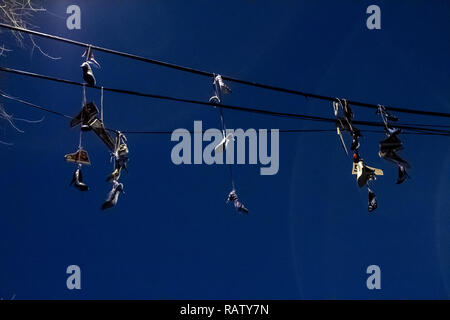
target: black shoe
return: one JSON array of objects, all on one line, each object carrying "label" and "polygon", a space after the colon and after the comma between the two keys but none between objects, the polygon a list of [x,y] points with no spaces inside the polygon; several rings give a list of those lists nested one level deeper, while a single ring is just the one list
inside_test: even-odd
[{"label": "black shoe", "polygon": [[384,153],[388,153],[392,151],[398,151],[402,149],[403,145],[401,141],[395,134],[391,135],[385,139],[379,142],[379,148],[380,152]]},{"label": "black shoe", "polygon": [[74,117],[73,118],[70,123],[70,127],[74,127],[80,124],[82,125],[82,129],[87,130],[85,129],[89,130],[89,124],[98,116],[99,112],[98,108],[97,107],[94,102],[90,102],[83,106],[83,107],[81,111]]},{"label": "black shoe", "polygon": [[74,172],[73,176],[70,186],[74,185],[78,190],[83,191],[87,191],[89,188],[83,181],[82,173],[81,172],[80,168],[79,168]]},{"label": "black shoe", "polygon": [[359,141],[358,137],[353,137],[351,146],[351,150],[354,150],[352,151],[359,149],[360,144]]},{"label": "black shoe", "polygon": [[368,168],[364,163],[363,166],[361,177],[357,178],[358,185],[360,188],[367,184],[367,182],[371,180],[375,180],[375,170]]},{"label": "black shoe", "polygon": [[400,184],[404,182],[408,177],[409,179],[409,175],[408,175],[404,166],[399,164],[398,167],[398,178],[396,184]]},{"label": "black shoe", "polygon": [[352,127],[351,136],[352,134],[352,139],[351,150],[354,150],[352,151],[359,149],[360,145],[359,138],[361,137],[361,133],[360,130],[355,127]]}]

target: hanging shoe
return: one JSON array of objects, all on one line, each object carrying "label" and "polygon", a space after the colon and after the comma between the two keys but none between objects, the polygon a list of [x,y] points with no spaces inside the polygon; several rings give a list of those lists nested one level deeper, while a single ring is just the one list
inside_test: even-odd
[{"label": "hanging shoe", "polygon": [[96,82],[95,77],[93,73],[92,69],[88,61],[86,61],[82,63],[81,66],[83,73],[83,78],[86,83],[90,86],[95,86]]},{"label": "hanging shoe", "polygon": [[374,211],[377,207],[377,201],[375,193],[369,188],[368,191],[368,211],[370,212]]},{"label": "hanging shoe", "polygon": [[406,171],[406,169],[403,165],[399,164],[398,165],[398,178],[396,184],[400,184],[404,182],[409,176]]},{"label": "hanging shoe", "polygon": [[248,214],[249,210],[238,200],[238,197],[236,191],[233,189],[229,194],[226,202],[229,203],[229,202],[233,202],[235,207],[236,208],[238,212],[246,214]]},{"label": "hanging shoe", "polygon": [[121,169],[125,169],[128,173],[127,168],[127,163],[129,159],[128,154],[129,156],[129,150],[126,144],[121,144],[116,152],[116,156],[115,161],[117,162],[117,166],[121,168]]},{"label": "hanging shoe", "polygon": [[408,162],[400,157],[395,150],[381,150],[381,147],[378,155],[382,158],[396,164],[398,168],[398,177],[396,183],[396,184],[400,184],[402,183],[409,177],[405,169],[410,167]]},{"label": "hanging shoe", "polygon": [[401,141],[398,137],[397,134],[393,133],[395,134],[390,135],[385,139],[380,141],[379,144],[379,148],[380,152],[385,153],[389,152],[390,151],[397,151],[402,149],[403,145]]},{"label": "hanging shoe", "polygon": [[367,184],[367,182],[371,180],[375,180],[375,175],[374,171],[376,170],[371,169],[364,164],[363,164],[361,172],[357,177],[358,186],[361,187],[362,187]]},{"label": "hanging shoe", "polygon": [[89,124],[98,116],[99,112],[98,108],[97,107],[94,102],[90,102],[83,106],[83,107],[81,111],[71,120],[70,125],[71,128],[81,124],[83,128],[84,127],[87,127],[89,131]]},{"label": "hanging shoe", "polygon": [[215,93],[219,98],[224,94],[229,94],[232,92],[230,88],[225,84],[221,76],[222,75],[216,75],[213,82]]},{"label": "hanging shoe", "polygon": [[96,118],[92,120],[89,124],[90,127],[99,138],[100,138],[110,151],[114,152],[115,146],[114,141],[110,134],[106,131],[105,127],[102,121],[96,117]]},{"label": "hanging shoe", "polygon": [[[398,151],[403,150],[403,145],[401,141],[397,136],[401,133],[401,129],[391,128],[386,124],[386,130],[387,138],[379,142],[379,156],[384,159],[394,163],[398,166],[398,176],[396,184],[401,184],[409,177],[405,169],[410,167],[408,162],[399,156]],[[396,121],[392,117],[388,120]]]},{"label": "hanging shoe", "polygon": [[74,153],[66,154],[64,157],[67,162],[76,163],[85,165],[89,165],[91,164],[87,150],[79,149]]},{"label": "hanging shoe", "polygon": [[235,208],[239,211],[238,212],[245,214],[248,214],[249,212],[248,210],[240,201],[236,200],[235,199],[234,204]]},{"label": "hanging shoe", "polygon": [[372,180],[376,180],[376,176],[380,176],[384,174],[383,170],[367,166],[362,160],[362,159],[357,157],[354,159],[358,160],[353,163],[353,167],[352,174],[356,176],[358,185],[360,188],[367,184],[368,181]]},{"label": "hanging shoe", "polygon": [[232,92],[230,88],[224,83],[222,78],[221,75],[217,75],[214,80],[214,83],[218,85],[218,88],[222,94],[228,94]]},{"label": "hanging shoe", "polygon": [[115,180],[114,179],[112,190],[110,191],[106,200],[102,205],[101,209],[103,210],[114,207],[117,203],[118,199],[120,193],[123,193],[123,184],[119,183]]},{"label": "hanging shoe", "polygon": [[73,176],[70,186],[74,185],[78,190],[82,191],[86,191],[89,189],[88,187],[83,181],[82,173],[80,168],[79,168],[74,172]]},{"label": "hanging shoe", "polygon": [[82,55],[82,57],[84,57],[86,62],[92,63],[94,65],[98,68],[100,68],[100,65],[96,60],[93,53],[91,46],[88,46]]},{"label": "hanging shoe", "polygon": [[225,202],[229,203],[230,202],[238,199],[237,195],[235,190],[233,189],[229,194],[227,198],[227,201]]},{"label": "hanging shoe", "polygon": [[127,145],[123,143],[122,145],[121,143],[117,151],[118,156],[119,160],[123,160],[128,159],[129,150]]},{"label": "hanging shoe", "polygon": [[214,94],[209,100],[210,103],[219,104],[220,104],[222,99],[222,95],[231,93],[231,89],[224,83],[222,78],[220,75],[216,75],[214,78],[213,82]]},{"label": "hanging shoe", "polygon": [[401,165],[405,167],[405,168],[409,168],[409,163],[405,160],[399,156],[399,154],[395,151],[389,151],[388,153],[384,154],[384,156],[383,158],[389,161],[396,163],[397,165]]},{"label": "hanging shoe", "polygon": [[352,142],[351,147],[350,149],[354,151],[355,150],[359,149],[360,146],[359,139],[357,136],[352,136]]},{"label": "hanging shoe", "polygon": [[118,131],[115,139],[115,143],[113,153],[114,158],[116,162],[121,167],[126,168],[126,163],[128,160],[129,150],[127,144],[127,139],[125,135],[119,131]]},{"label": "hanging shoe", "polygon": [[115,180],[117,181],[120,177],[121,169],[119,168],[115,168],[115,170],[109,175],[108,176],[106,180],[107,182],[111,182]]},{"label": "hanging shoe", "polygon": [[351,146],[351,150],[354,150],[352,151],[359,149],[360,145],[359,139],[361,136],[361,134],[360,130],[353,126],[351,128],[352,142]]},{"label": "hanging shoe", "polygon": [[212,95],[214,96],[210,97],[209,102],[212,103],[216,104],[220,104],[221,101],[220,100],[218,96],[216,95]]},{"label": "hanging shoe", "polygon": [[232,133],[230,133],[225,137],[224,137],[214,149],[216,154],[217,154],[221,153],[225,151],[230,141],[234,141],[234,137]]}]

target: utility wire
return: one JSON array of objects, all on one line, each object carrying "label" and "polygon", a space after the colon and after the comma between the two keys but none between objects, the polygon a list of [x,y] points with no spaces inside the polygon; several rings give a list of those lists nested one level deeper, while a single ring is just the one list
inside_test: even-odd
[{"label": "utility wire", "polygon": [[[283,117],[331,123],[337,124],[337,120],[333,118],[329,118],[316,116],[298,114],[272,111],[268,110],[221,104],[217,104],[209,102],[173,97],[140,92],[122,89],[94,86],[93,86],[91,88],[112,92],[150,98],[201,105],[211,107],[220,107],[227,109],[251,113],[262,114],[270,116]],[[48,76],[29,72],[26,71],[0,67],[0,71],[2,71],[30,77],[79,86],[83,86],[83,83]],[[449,130],[436,129],[432,128],[422,128],[414,126],[408,126],[399,124],[395,127],[402,129],[425,132],[433,132],[437,133],[450,134]],[[354,120],[353,123],[357,125],[384,127],[384,124],[376,122],[358,120]]]},{"label": "utility wire", "polygon": [[[31,103],[26,101],[0,92],[0,96],[7,99],[18,102],[33,108],[46,112],[62,117],[70,119],[74,118],[57,111]],[[121,130],[122,133],[127,134],[172,134],[174,131],[139,131],[125,130]],[[294,129],[284,130],[282,129],[278,132],[335,132],[335,129]],[[189,131],[190,134],[199,133],[205,133],[206,130],[203,130],[199,132],[193,131]],[[116,133],[119,131],[115,129],[105,128],[106,130],[111,131]],[[381,130],[377,132],[382,132]]]},{"label": "utility wire", "polygon": [[[330,133],[336,133],[336,129],[279,129],[278,132],[281,133],[322,133],[326,132]],[[156,134],[160,135],[167,134],[172,134],[174,131],[126,131],[120,130],[124,134],[150,134],[148,135]],[[438,136],[446,136],[450,137],[450,134],[446,134],[427,132],[410,132],[406,131],[401,134],[423,135]],[[362,132],[369,133],[386,133],[382,130],[362,130]],[[188,131],[190,134],[201,133],[205,133],[206,130],[198,131],[199,132],[190,130]]]},{"label": "utility wire", "polygon": [[[195,69],[144,57],[119,51],[101,47],[61,37],[27,29],[6,24],[0,22],[0,27],[6,28],[11,30],[28,33],[34,35],[59,41],[83,47],[90,47],[95,50],[112,54],[144,62],[162,66],[177,70],[191,73],[209,77],[214,77],[215,73],[208,72]],[[337,101],[336,97],[314,94],[275,86],[263,84],[251,81],[235,78],[230,76],[222,75],[222,79],[242,84],[269,90],[302,96],[307,98],[311,98],[329,101]],[[450,113],[412,109],[392,107],[388,107],[389,110],[397,112],[440,117],[450,118]],[[346,99],[350,105],[374,109],[378,109],[378,105],[362,102]]]},{"label": "utility wire", "polygon": [[[18,102],[33,108],[46,112],[62,117],[70,119],[75,118],[73,117],[54,110],[34,104],[18,98],[0,92],[0,96],[7,99]],[[128,134],[172,134],[174,131],[143,131],[121,130],[120,132]],[[335,129],[293,129],[291,130],[279,130],[279,132],[335,132]],[[111,131],[116,133],[119,131],[115,129],[105,128],[106,130]],[[205,133],[206,129],[199,132],[189,131],[189,133]],[[383,131],[378,131],[381,132]]]},{"label": "utility wire", "polygon": [[0,92],[0,96],[1,96],[4,98],[9,99],[14,101],[19,102],[30,107],[37,109],[63,117],[70,119],[73,119],[73,117],[66,115],[60,112],[56,111],[46,108],[39,106],[23,100],[10,96]]},{"label": "utility wire", "polygon": [[[13,97],[7,94],[0,92],[0,96],[7,99],[18,102],[27,106],[33,108],[56,115],[64,118],[73,119],[73,117],[51,109],[37,105],[15,97]],[[332,132],[336,132],[336,129],[279,129],[278,131],[281,133],[307,133]],[[119,131],[125,134],[159,134],[157,135],[166,134],[172,134],[174,131],[151,131],[123,130]],[[435,133],[429,132],[420,132],[403,132],[403,134],[431,135],[450,136],[450,134]],[[376,130],[364,129],[363,132],[376,133],[384,133],[384,130]],[[190,130],[189,132],[190,134],[201,133],[205,133],[206,130],[198,131],[199,132]],[[118,130],[109,128],[104,128],[107,130],[116,133],[118,132]]]}]

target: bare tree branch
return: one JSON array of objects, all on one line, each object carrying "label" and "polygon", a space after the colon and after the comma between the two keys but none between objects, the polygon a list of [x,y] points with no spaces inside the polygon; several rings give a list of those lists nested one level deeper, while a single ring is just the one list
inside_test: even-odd
[{"label": "bare tree branch", "polygon": [[[46,9],[37,6],[38,0],[0,0],[0,21],[4,23],[23,28],[35,28],[30,21],[33,15],[38,12],[46,12]],[[37,45],[31,35],[30,38],[32,46],[32,53],[36,47],[44,56],[54,60],[61,59],[53,57],[46,53]],[[22,33],[15,31],[11,31],[20,46],[24,48],[25,38]],[[6,50],[3,44],[0,48],[0,57],[5,52],[11,50]]]}]

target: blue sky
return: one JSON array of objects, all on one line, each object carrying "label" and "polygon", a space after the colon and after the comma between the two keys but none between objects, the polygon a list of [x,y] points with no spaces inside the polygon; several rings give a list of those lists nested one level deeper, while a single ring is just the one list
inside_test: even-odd
[{"label": "blue sky", "polygon": [[[104,180],[110,170],[109,153],[93,133],[85,135],[83,143],[91,156],[92,166],[83,168],[84,178],[92,189],[84,194],[68,186],[75,166],[64,162],[64,154],[77,150],[79,132],[63,119],[47,114],[42,124],[18,124],[26,133],[18,134],[2,121],[1,140],[15,143],[12,147],[1,146],[2,176],[0,187],[0,297],[22,299],[447,299],[450,294],[449,140],[445,137],[404,135],[404,157],[411,162],[411,180],[396,186],[396,168],[378,157],[378,143],[383,134],[364,134],[360,152],[369,165],[384,169],[385,175],[373,183],[380,207],[369,215],[365,189],[359,189],[351,172],[352,165],[333,133],[280,133],[280,171],[274,176],[259,176],[259,165],[239,165],[234,168],[237,192],[252,214],[241,217],[224,201],[231,187],[226,166],[174,165],[169,157],[174,144],[168,135],[129,135],[130,160],[128,173],[121,177],[126,189],[116,208],[101,212],[100,206],[111,186]],[[31,21],[40,31],[130,53],[254,81],[321,94],[400,107],[450,112],[449,52],[450,4],[446,1],[245,1],[77,1],[82,13],[81,30],[67,30],[65,18],[68,1],[47,1],[42,4],[53,14],[38,14]],[[105,121],[108,126],[125,130],[155,130],[192,129],[194,120],[202,120],[204,128],[220,128],[218,111],[198,106],[104,93]],[[207,101],[211,93],[211,79],[95,52],[102,68],[94,71],[99,85],[177,96]],[[34,51],[19,47],[9,33],[1,32],[1,42],[14,51],[0,58],[0,65],[81,82],[82,48],[46,39],[35,38],[45,52],[63,59],[51,60]],[[1,90],[34,103],[74,115],[80,110],[82,88],[0,73]],[[225,103],[331,117],[333,109],[329,103],[229,83],[233,91]],[[225,110],[228,128],[328,129],[327,125]],[[1,100],[7,111],[18,117],[38,119],[44,114],[9,101]],[[82,290],[66,289],[66,267],[73,264],[81,266]],[[381,266],[381,290],[369,291],[366,287],[366,267],[373,264]],[[381,7],[381,30],[367,30],[365,9],[373,3]],[[403,123],[449,124],[448,120],[397,113]],[[354,108],[356,119],[379,121],[373,109]],[[100,103],[99,91],[88,90],[88,99]]]}]

